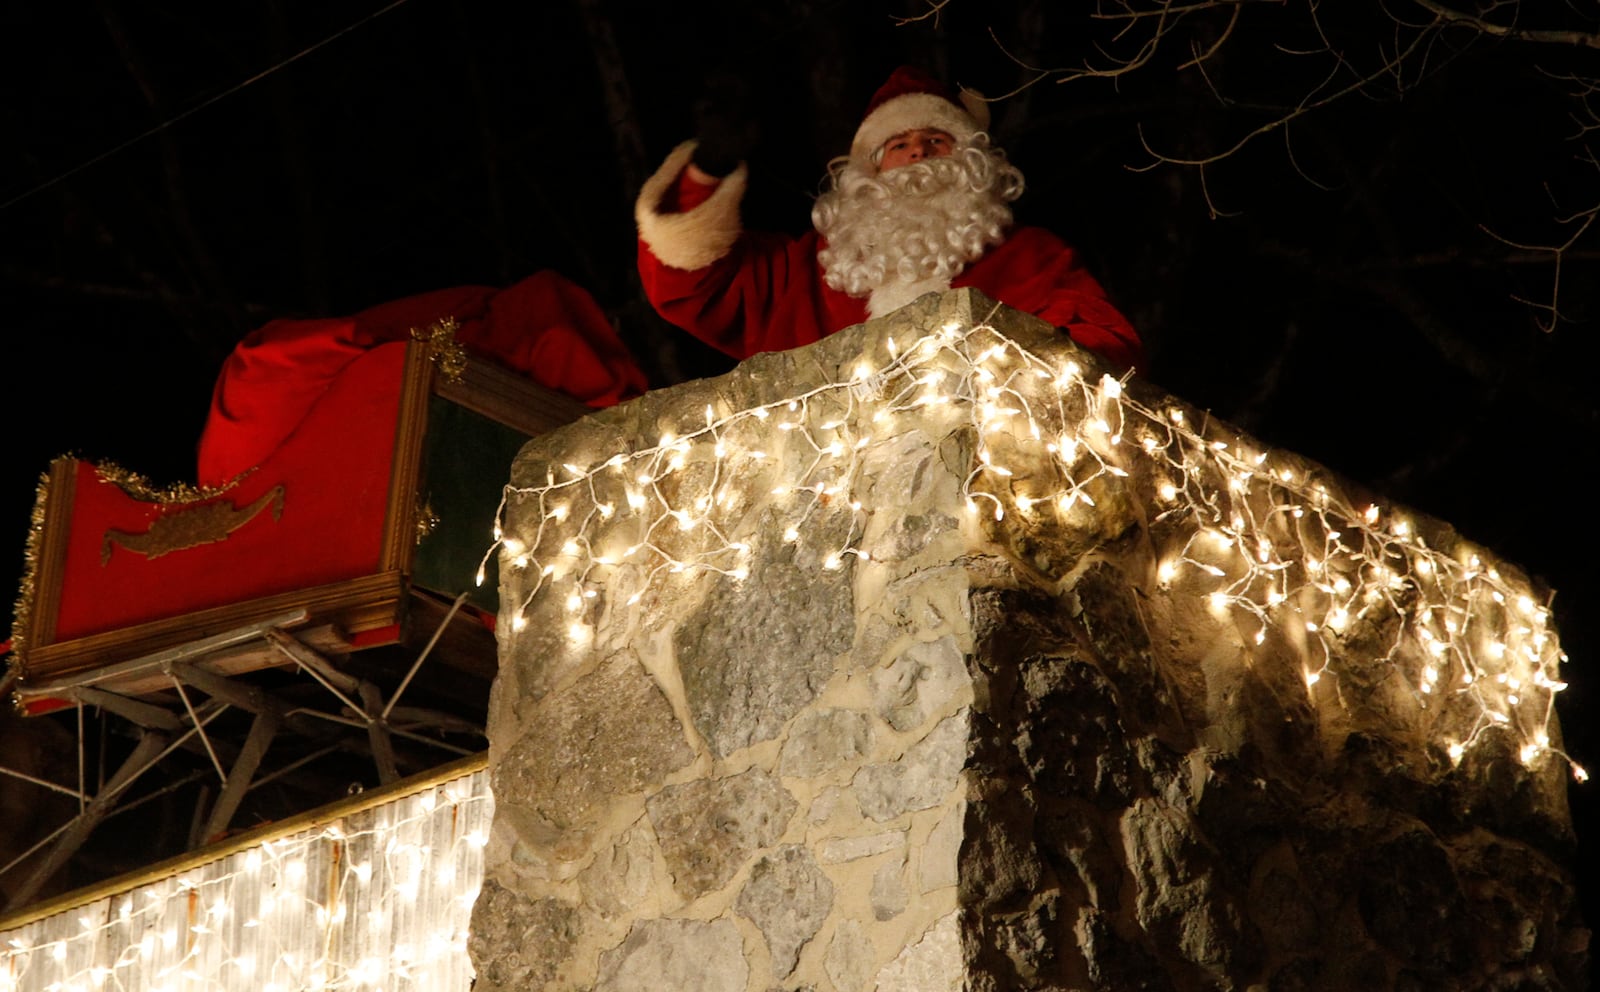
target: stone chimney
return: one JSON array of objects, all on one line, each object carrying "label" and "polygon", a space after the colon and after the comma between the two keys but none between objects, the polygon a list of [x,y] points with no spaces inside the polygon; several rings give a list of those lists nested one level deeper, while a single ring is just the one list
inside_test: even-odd
[{"label": "stone chimney", "polygon": [[1030,990],[1339,990],[1582,989],[1589,931],[1577,916],[1567,775],[1552,699],[1562,686],[1546,590],[1439,522],[1365,494],[1319,465],[1263,444],[1083,352],[1043,323],[961,289],[788,353],[758,355],[725,376],[661,390],[530,442],[513,465],[500,534],[501,664],[488,718],[495,815],[471,942],[479,992],[526,989],[679,992]]}]

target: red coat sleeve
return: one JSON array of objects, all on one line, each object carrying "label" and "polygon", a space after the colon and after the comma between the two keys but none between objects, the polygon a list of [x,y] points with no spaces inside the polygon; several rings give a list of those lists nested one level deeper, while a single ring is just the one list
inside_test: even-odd
[{"label": "red coat sleeve", "polygon": [[703,268],[691,271],[674,268],[660,261],[641,240],[638,261],[643,288],[661,317],[732,357],[743,359],[760,352],[784,350],[815,342],[833,330],[815,257],[815,234],[798,238],[745,232],[727,255]]},{"label": "red coat sleeve", "polygon": [[827,292],[816,263],[817,236],[813,231],[799,237],[744,231],[738,214],[746,179],[742,168],[714,187],[691,181],[684,173],[693,147],[690,142],[677,148],[644,186],[635,210],[639,221],[638,266],[643,290],[664,319],[732,357],[742,359],[759,352],[787,349],[810,343],[861,318],[849,307],[829,306],[838,295]]}]

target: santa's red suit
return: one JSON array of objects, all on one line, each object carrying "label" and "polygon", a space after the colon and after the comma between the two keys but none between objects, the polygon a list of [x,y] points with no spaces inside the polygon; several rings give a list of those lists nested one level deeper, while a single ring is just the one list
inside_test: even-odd
[{"label": "santa's red suit", "polygon": [[[639,228],[638,264],[645,292],[663,318],[735,358],[804,345],[869,318],[869,299],[853,297],[827,286],[817,255],[826,244],[814,230],[798,237],[743,231],[738,210],[748,177],[743,165],[714,187],[699,183],[685,174],[695,146],[690,141],[676,149],[644,187],[635,210]],[[1139,337],[1069,246],[1043,228],[1020,227],[953,278],[949,288],[973,287],[1015,309],[1031,313],[1066,331],[1074,341],[1121,365],[1138,366],[1144,359]]]}]

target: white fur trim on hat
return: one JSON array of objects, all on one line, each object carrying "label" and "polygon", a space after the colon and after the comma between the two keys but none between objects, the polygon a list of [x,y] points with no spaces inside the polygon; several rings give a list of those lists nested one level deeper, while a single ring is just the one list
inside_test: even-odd
[{"label": "white fur trim on hat", "polygon": [[677,184],[679,177],[690,162],[697,143],[691,140],[680,144],[644,184],[636,202],[635,215],[639,236],[660,261],[671,267],[691,271],[703,268],[727,255],[742,232],[740,206],[747,184],[748,170],[743,164],[721,181],[708,200],[688,211],[665,213],[660,210],[661,201]]},{"label": "white fur trim on hat", "polygon": [[890,137],[917,129],[931,129],[945,131],[961,142],[987,127],[989,117],[987,105],[975,91],[963,89],[961,93],[962,107],[932,93],[908,93],[887,101],[868,114],[859,127],[851,145],[850,157],[859,162],[867,161]]}]

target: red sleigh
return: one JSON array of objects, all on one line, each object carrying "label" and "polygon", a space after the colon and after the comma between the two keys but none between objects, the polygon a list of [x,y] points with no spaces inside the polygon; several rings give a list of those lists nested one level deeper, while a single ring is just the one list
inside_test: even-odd
[{"label": "red sleigh", "polygon": [[[277,450],[221,491],[151,492],[127,473],[72,458],[56,459],[41,489],[18,623],[15,699],[25,713],[36,714],[63,706],[77,688],[91,686],[131,697],[169,684],[162,668],[177,658],[204,654],[207,669],[224,676],[287,663],[288,658],[256,634],[293,627],[296,640],[322,653],[338,654],[402,641],[441,618],[453,598],[471,589],[480,558],[492,542],[492,518],[511,458],[525,438],[582,416],[583,404],[483,361],[466,359],[446,335],[426,340],[394,341],[371,348],[345,367]],[[493,666],[492,638],[479,622],[477,662]],[[492,616],[493,578],[479,595],[477,617]],[[446,354],[460,370],[440,368]]]}]

